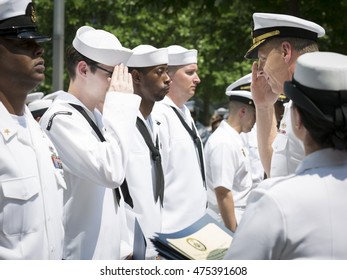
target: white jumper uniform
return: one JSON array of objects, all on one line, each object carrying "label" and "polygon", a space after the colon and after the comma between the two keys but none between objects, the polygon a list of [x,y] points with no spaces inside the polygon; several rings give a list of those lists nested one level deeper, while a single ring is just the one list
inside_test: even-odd
[{"label": "white jumper uniform", "polygon": [[162,218],[162,232],[165,233],[177,231],[187,227],[200,218],[206,213],[207,199],[207,192],[202,177],[199,158],[197,149],[190,135],[186,130],[171,106],[175,107],[186,121],[188,125],[196,130],[194,122],[187,107],[179,108],[175,105],[171,99],[166,96],[163,100],[155,104],[153,111],[156,115],[160,124],[160,137],[163,149],[163,164],[165,183],[164,204]]},{"label": "white jumper uniform", "polygon": [[[143,137],[138,129],[135,130],[131,142],[131,148],[129,156],[129,161],[126,172],[126,178],[130,194],[133,201],[134,207],[132,208],[127,204],[125,204],[128,227],[131,236],[134,236],[134,231],[135,217],[138,220],[146,240],[147,245],[146,256],[147,259],[154,259],[158,254],[149,238],[153,237],[155,232],[161,232],[161,212],[160,197],[156,203],[154,196],[155,180],[155,170],[150,151]],[[149,133],[152,137],[153,144],[155,145],[158,134],[158,123],[152,119],[151,115],[145,120],[139,112],[139,118],[145,123]]]},{"label": "white jumper uniform", "polygon": [[[123,182],[128,159],[129,142],[134,133],[135,127],[135,122],[141,98],[136,95],[110,92],[106,94],[102,119],[105,130],[103,134],[107,142],[102,142],[84,117],[68,103],[72,103],[82,106],[93,121],[97,122],[97,110],[90,112],[79,100],[69,93],[61,92],[41,119],[41,125],[56,146],[60,154],[64,167],[67,191],[64,197],[64,220],[66,232],[64,252],[64,259],[120,259],[130,252],[130,248],[125,252],[121,251],[121,241],[129,245],[129,237],[126,231],[126,226],[124,206],[119,207],[115,205],[113,190]],[[102,124],[97,124],[102,130]]]}]

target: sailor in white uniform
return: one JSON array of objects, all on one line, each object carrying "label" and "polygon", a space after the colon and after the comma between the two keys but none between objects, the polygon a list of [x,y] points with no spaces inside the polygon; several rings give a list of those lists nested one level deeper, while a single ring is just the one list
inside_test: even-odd
[{"label": "sailor in white uniform", "polygon": [[283,86],[284,82],[292,78],[297,58],[302,54],[308,52],[318,51],[317,39],[325,35],[324,28],[313,22],[289,15],[266,13],[254,13],[253,18],[254,26],[252,34],[253,44],[244,57],[252,59],[258,58],[259,60],[253,63],[252,72],[252,87],[251,91],[256,106],[257,120],[256,124],[257,128],[258,145],[260,157],[265,171],[268,177],[274,177],[292,174],[304,156],[303,144],[292,134],[289,110],[290,104],[286,108],[278,131],[274,105],[278,99],[279,95],[283,93]]},{"label": "sailor in white uniform", "polygon": [[0,52],[1,62],[0,69],[1,73],[0,78],[0,260],[35,260],[50,259],[61,260],[63,253],[64,230],[63,225],[63,193],[66,189],[61,161],[55,148],[51,142],[34,119],[25,103],[28,94],[44,80],[43,56],[43,49],[40,43],[50,41],[49,37],[41,35],[37,31],[35,10],[31,1],[21,0],[3,0],[0,5]]},{"label": "sailor in white uniform", "polygon": [[120,194],[118,189],[123,181],[129,157],[129,143],[136,129],[135,123],[141,98],[133,93],[131,78],[126,67],[120,64],[125,64],[131,55],[133,51],[122,47],[118,39],[112,34],[103,30],[97,30],[88,26],[82,26],[77,31],[72,45],[67,52],[67,66],[70,78],[70,84],[67,92],[60,91],[53,103],[43,116],[41,120],[41,125],[56,146],[63,162],[67,187],[64,197],[64,221],[66,232],[64,247],[64,259],[116,259],[125,258],[132,250],[126,229],[125,212],[123,200],[119,200]]},{"label": "sailor in white uniform", "polygon": [[154,237],[155,233],[160,233],[162,226],[162,210],[164,206],[164,198],[166,194],[164,188],[164,180],[163,169],[161,161],[161,144],[159,136],[160,122],[158,122],[152,112],[155,102],[162,100],[169,90],[171,80],[167,72],[167,67],[168,59],[167,48],[156,48],[150,45],[139,45],[133,49],[133,54],[127,63],[128,68],[133,78],[134,93],[142,98],[138,115],[137,124],[137,128],[134,132],[130,145],[129,162],[126,171],[126,180],[132,200],[132,204],[126,204],[126,211],[128,230],[133,237],[134,235],[135,218],[136,218],[146,239],[147,244],[145,256],[140,258],[151,259],[156,259],[158,255],[150,239]]},{"label": "sailor in white uniform", "polygon": [[251,94],[249,90],[250,86],[250,75],[246,75],[233,83],[226,89],[226,93],[229,99],[229,114],[227,119],[222,121],[218,127],[209,138],[204,149],[205,153],[206,165],[207,185],[209,192],[209,204],[212,210],[221,216],[225,226],[235,232],[238,223],[240,222],[245,208],[248,196],[253,186],[252,173],[249,152],[240,134],[242,132],[246,133],[250,132],[255,122],[255,109]]},{"label": "sailor in white uniform", "polygon": [[203,154],[203,148],[200,137],[189,110],[185,104],[195,93],[196,88],[200,82],[198,74],[197,57],[197,50],[193,49],[189,50],[180,46],[168,46],[169,64],[169,74],[172,80],[169,92],[162,101],[155,104],[153,111],[158,117],[160,122],[160,138],[162,142],[163,150],[163,161],[165,176],[165,191],[162,224],[162,233],[173,232],[183,229],[202,217],[206,213],[207,201],[207,195],[205,181],[205,170]]}]

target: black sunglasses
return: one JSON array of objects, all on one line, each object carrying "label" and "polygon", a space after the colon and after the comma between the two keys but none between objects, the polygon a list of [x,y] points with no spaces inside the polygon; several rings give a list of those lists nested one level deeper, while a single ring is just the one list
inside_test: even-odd
[{"label": "black sunglasses", "polygon": [[94,66],[99,69],[103,71],[108,73],[110,78],[111,76],[112,78],[113,72],[114,71],[110,71],[96,64]]}]

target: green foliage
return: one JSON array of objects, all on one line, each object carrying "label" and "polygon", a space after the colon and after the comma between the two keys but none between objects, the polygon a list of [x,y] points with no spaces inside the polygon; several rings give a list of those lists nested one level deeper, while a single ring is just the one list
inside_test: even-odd
[{"label": "green foliage", "polygon": [[[251,61],[246,60],[242,57],[251,45],[251,29],[252,13],[257,12],[270,12],[290,14],[305,18],[320,23],[326,29],[327,35],[320,42],[321,50],[329,50],[347,54],[347,12],[347,0],[266,0],[261,1],[247,0],[204,0],[186,1],[178,0],[174,1],[134,0],[65,0],[65,47],[71,44],[77,29],[83,25],[90,25],[96,28],[104,29],[116,35],[125,47],[132,48],[140,44],[150,44],[157,47],[163,47],[174,44],[178,44],[188,48],[196,48],[199,52],[199,74],[202,81],[195,96],[202,100],[205,119],[201,121],[207,122],[209,118],[208,113],[211,104],[220,104],[226,101],[225,90],[228,85],[237,79],[251,71]],[[38,14],[40,31],[45,34],[53,34],[53,0],[34,0]],[[37,89],[46,93],[52,91],[52,74],[54,70],[52,66],[52,42],[45,45],[46,73],[46,81]],[[64,85],[66,89],[68,80],[66,75]]]}]

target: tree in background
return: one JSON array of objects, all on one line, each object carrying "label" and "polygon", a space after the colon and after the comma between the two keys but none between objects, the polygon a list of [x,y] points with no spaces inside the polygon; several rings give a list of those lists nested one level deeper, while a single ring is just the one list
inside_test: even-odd
[{"label": "tree in background", "polygon": [[[252,62],[243,58],[245,53],[251,45],[251,25],[253,12],[267,12],[291,14],[314,21],[322,25],[326,29],[327,35],[320,41],[321,51],[332,51],[347,54],[347,0],[285,0],[269,0],[263,1],[241,0],[202,0],[188,1],[120,0],[116,1],[108,0],[65,0],[65,46],[71,44],[76,31],[81,25],[89,25],[95,28],[101,28],[113,33],[119,38],[124,47],[132,48],[140,44],[149,44],[159,48],[174,44],[182,45],[187,48],[196,48],[199,52],[199,75],[202,81],[197,89],[196,98],[200,99],[202,105],[200,119],[203,123],[207,124],[211,113],[211,105],[226,103],[225,88],[232,82],[251,71]],[[53,34],[53,0],[35,0],[39,18],[40,30],[46,34]],[[46,71],[46,81],[36,90],[48,93],[52,91],[52,44],[48,43],[45,47]],[[63,87],[67,88],[67,76]]]}]

